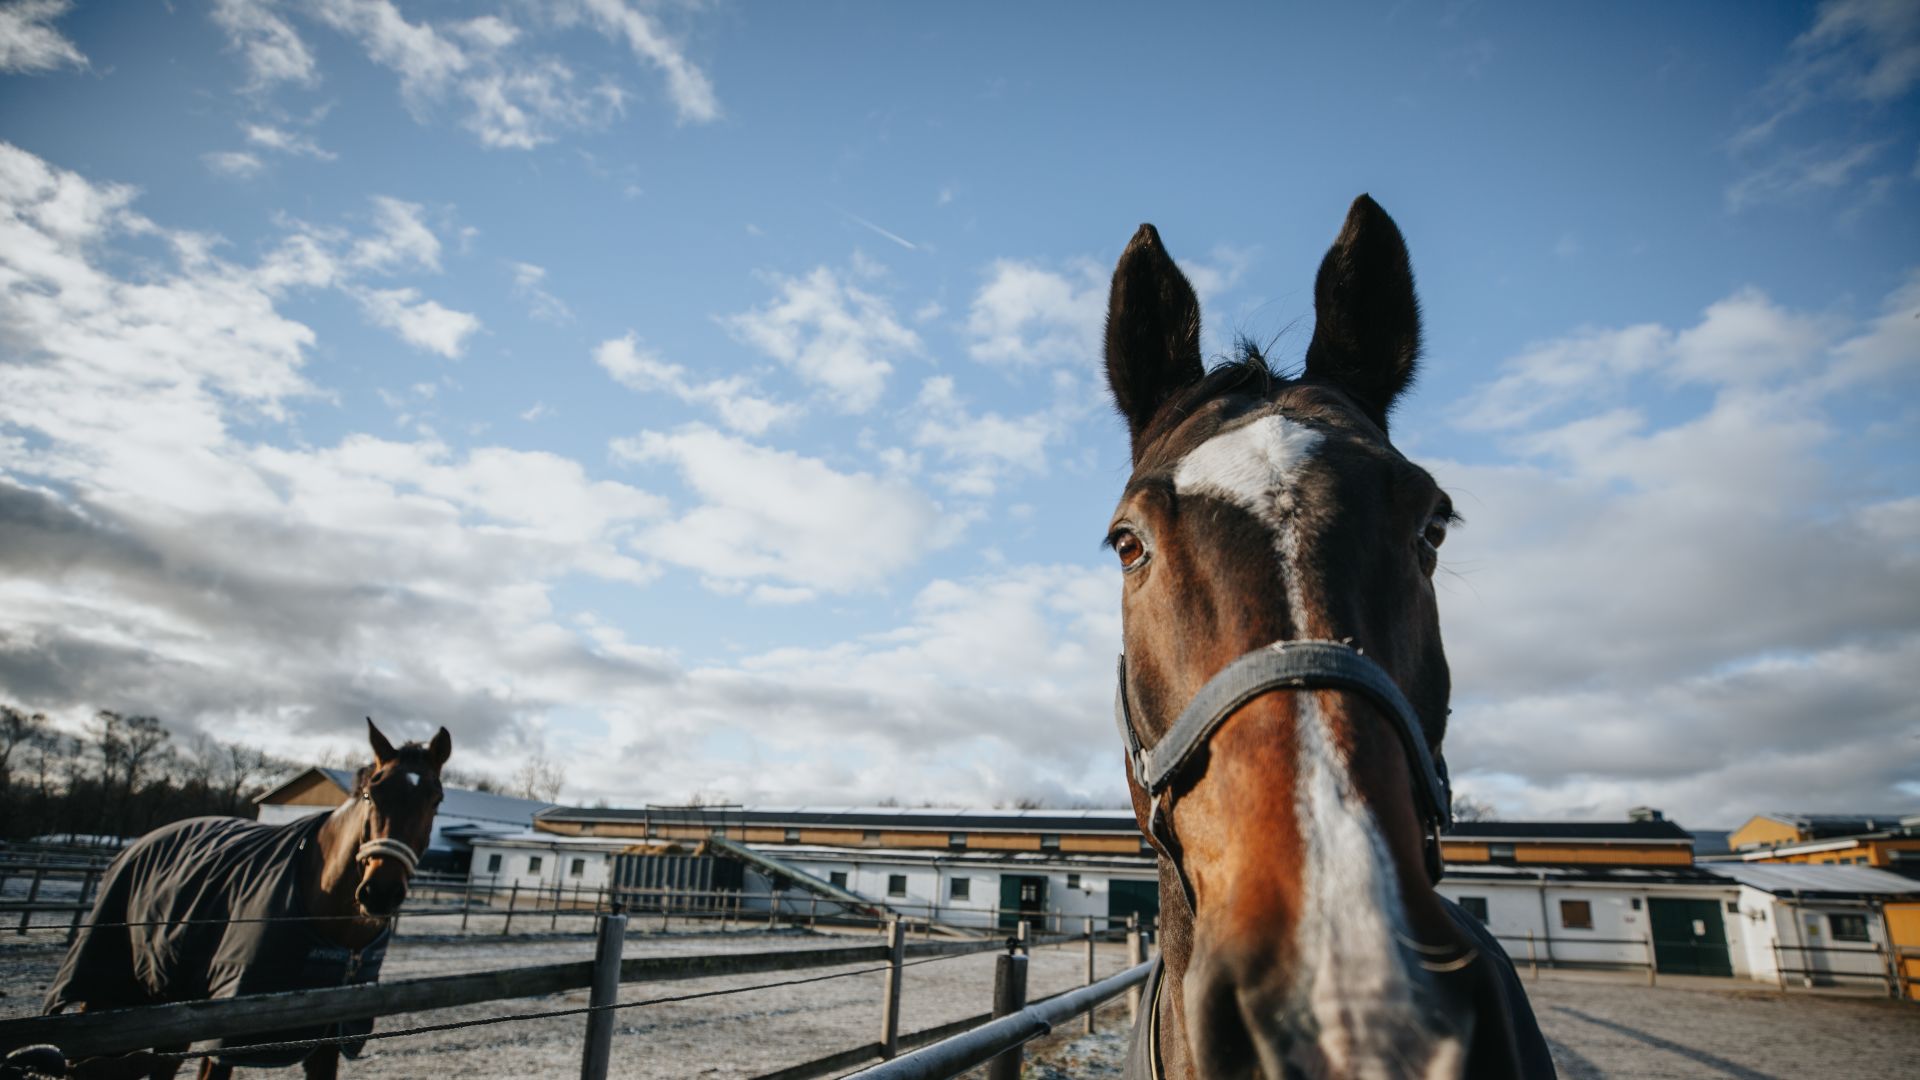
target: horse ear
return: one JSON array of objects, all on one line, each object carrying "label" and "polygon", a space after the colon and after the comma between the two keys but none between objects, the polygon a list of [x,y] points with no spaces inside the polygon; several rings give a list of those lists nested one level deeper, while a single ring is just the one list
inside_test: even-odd
[{"label": "horse ear", "polygon": [[430,742],[428,749],[432,761],[437,769],[443,766],[450,756],[451,750],[451,737],[447,729],[441,727]]},{"label": "horse ear", "polygon": [[370,744],[374,752],[377,763],[386,763],[394,758],[396,751],[390,742],[377,727],[369,716],[367,721]]},{"label": "horse ear", "polygon": [[1306,354],[1305,375],[1337,385],[1348,393],[1384,431],[1394,400],[1413,379],[1420,348],[1420,317],[1407,247],[1394,221],[1366,194],[1355,199],[1341,232],[1322,262],[1315,284],[1316,326]]},{"label": "horse ear", "polygon": [[1117,408],[1127,420],[1136,461],[1139,454],[1141,437],[1160,408],[1180,390],[1204,377],[1200,351],[1200,307],[1193,288],[1163,247],[1155,227],[1143,223],[1122,254],[1112,280],[1105,344],[1108,380]]}]

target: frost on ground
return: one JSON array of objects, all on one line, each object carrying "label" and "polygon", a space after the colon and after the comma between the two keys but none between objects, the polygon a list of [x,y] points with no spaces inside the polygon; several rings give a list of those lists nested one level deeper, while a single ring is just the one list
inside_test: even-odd
[{"label": "frost on ground", "polygon": [[[1099,1016],[1099,1030],[1093,1035],[1060,1033],[1029,1045],[1025,1066],[1022,1071],[1023,1080],[1117,1080],[1122,1077],[1130,1040],[1124,999],[1103,1009]],[[1082,1021],[1076,1020],[1066,1027],[1068,1032],[1083,1032]]]}]

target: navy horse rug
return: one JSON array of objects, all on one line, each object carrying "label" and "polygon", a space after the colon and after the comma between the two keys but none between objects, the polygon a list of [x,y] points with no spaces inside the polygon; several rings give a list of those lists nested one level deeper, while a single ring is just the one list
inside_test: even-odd
[{"label": "navy horse rug", "polygon": [[[377,982],[390,937],[389,929],[357,951],[327,940],[302,908],[300,876],[309,858],[316,857],[320,831],[329,817],[323,813],[272,827],[233,818],[192,818],[151,832],[122,853],[106,872],[89,924],[82,928],[45,1000],[48,1014],[83,1005],[96,1010]],[[241,1045],[370,1033],[373,1022],[366,1020],[236,1039]],[[301,1048],[277,1052],[220,1055],[222,1065],[283,1066],[301,1062],[312,1050]],[[341,1048],[356,1057],[364,1042],[354,1041]]]}]

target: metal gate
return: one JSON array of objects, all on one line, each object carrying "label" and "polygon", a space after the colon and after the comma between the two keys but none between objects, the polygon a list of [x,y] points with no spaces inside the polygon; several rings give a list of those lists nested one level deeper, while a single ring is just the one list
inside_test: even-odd
[{"label": "metal gate", "polygon": [[1110,925],[1116,926],[1129,915],[1137,915],[1141,927],[1150,927],[1157,917],[1159,908],[1159,889],[1157,881],[1141,881],[1114,879],[1109,882],[1109,909]]},{"label": "metal gate", "polygon": [[1013,930],[1024,917],[1036,921],[1046,911],[1047,877],[1038,875],[1025,875],[1003,874],[1001,878],[1000,901],[1000,928]]},{"label": "metal gate", "polygon": [[1648,898],[1657,969],[1661,973],[1731,977],[1732,971],[1719,901],[1710,900]]},{"label": "metal gate", "polygon": [[705,855],[669,854],[621,854],[614,857],[611,887],[629,908],[637,910],[704,910],[718,907],[724,900],[718,893],[737,892],[744,885],[744,864],[738,859]]}]

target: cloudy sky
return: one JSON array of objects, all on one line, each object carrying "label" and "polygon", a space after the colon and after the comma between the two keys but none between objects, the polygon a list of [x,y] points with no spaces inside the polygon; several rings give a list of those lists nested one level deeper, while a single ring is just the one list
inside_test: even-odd
[{"label": "cloudy sky", "polygon": [[172,724],[303,756],[357,743],[363,714],[416,738],[446,723],[462,763],[503,773],[537,750],[566,766],[568,798],[633,803],[706,795],[761,802],[1123,800],[1109,709],[1119,578],[1098,543],[1127,468],[1124,432],[1105,402],[1097,344],[1107,273],[1138,222],[1154,221],[1205,297],[1210,350],[1246,333],[1296,364],[1311,330],[1311,274],[1353,196],[1371,191],[1408,235],[1427,316],[1427,368],[1394,433],[1452,492],[1469,521],[1444,549],[1440,584],[1457,697],[1449,753],[1460,788],[1513,817],[1611,817],[1646,802],[1693,826],[1729,826],[1762,809],[1901,809],[1920,800],[1920,5],[1858,2],[1762,6],[1405,4],[1207,13],[1125,5],[352,0],[0,0],[0,698],[77,725],[96,707],[156,713]]}]

